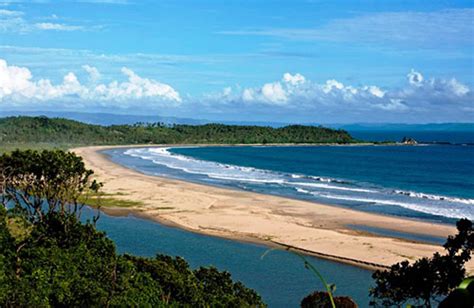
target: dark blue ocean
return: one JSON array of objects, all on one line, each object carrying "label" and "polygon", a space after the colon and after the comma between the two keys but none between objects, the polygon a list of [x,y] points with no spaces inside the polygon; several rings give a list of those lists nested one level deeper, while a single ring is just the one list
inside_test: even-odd
[{"label": "dark blue ocean", "polygon": [[169,148],[139,148],[107,151],[113,160],[149,174],[177,178],[201,183],[320,202],[342,206],[364,211],[451,223],[462,217],[474,219],[474,146],[448,145],[420,145],[418,146],[299,146],[277,147],[191,147]]},{"label": "dark blue ocean", "polygon": [[419,142],[427,142],[434,143],[432,142],[458,144],[460,145],[465,144],[474,144],[474,131],[451,131],[435,130],[437,131],[429,130],[415,130],[417,131],[409,130],[378,130],[374,129],[368,130],[363,130],[350,130],[349,133],[356,139],[367,141],[400,141],[405,137],[413,138]]}]

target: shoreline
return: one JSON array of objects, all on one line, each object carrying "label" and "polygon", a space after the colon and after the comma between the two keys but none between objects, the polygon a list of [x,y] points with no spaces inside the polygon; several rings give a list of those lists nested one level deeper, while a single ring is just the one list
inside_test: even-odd
[{"label": "shoreline", "polygon": [[147,215],[142,213],[138,210],[106,207],[100,209],[101,211],[110,216],[121,217],[130,215],[140,219],[143,219],[157,223],[167,227],[179,229],[184,231],[206,236],[224,239],[237,242],[253,244],[267,247],[269,250],[273,249],[291,251],[309,256],[346,264],[373,271],[383,269],[388,269],[390,266],[373,263],[341,256],[337,256],[314,251],[270,240],[266,240],[242,235],[225,234],[219,235],[199,230],[192,229],[162,218],[156,217],[151,218]]},{"label": "shoreline", "polygon": [[[305,254],[371,269],[385,268],[394,263],[407,259],[411,261],[420,257],[429,257],[435,252],[443,251],[440,246],[352,230],[346,225],[353,224],[402,232],[443,237],[455,233],[455,228],[449,225],[363,212],[307,201],[211,186],[156,176],[149,176],[111,161],[100,151],[110,149],[137,147],[161,147],[169,145],[149,145],[101,146],[76,148],[70,150],[83,157],[87,167],[95,171],[96,178],[104,183],[103,192],[110,194],[117,194],[116,199],[141,201],[144,205],[127,208],[101,208],[106,213],[125,213],[196,233],[259,244],[275,248],[294,250]],[[474,264],[471,260],[466,266],[468,272],[474,272]],[[223,146],[221,145],[185,145],[189,146]]]}]

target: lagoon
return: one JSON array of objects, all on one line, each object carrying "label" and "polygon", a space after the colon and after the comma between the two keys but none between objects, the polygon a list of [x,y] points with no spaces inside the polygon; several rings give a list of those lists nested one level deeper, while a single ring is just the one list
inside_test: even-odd
[{"label": "lagoon", "polygon": [[[114,240],[119,252],[151,257],[157,254],[165,254],[184,257],[193,268],[201,266],[214,266],[221,270],[229,271],[234,279],[242,282],[247,286],[256,290],[270,307],[297,307],[303,297],[316,290],[324,290],[323,284],[305,267],[301,259],[292,253],[280,250],[273,250],[262,257],[269,248],[262,245],[241,242],[203,235],[167,226],[154,222],[132,216],[122,217],[116,217],[102,213],[97,225],[100,230],[105,231],[110,239]],[[306,258],[319,269],[328,282],[336,284],[337,289],[335,295],[350,295],[362,308],[369,305],[368,291],[372,283],[371,271],[356,267],[336,262],[310,257]],[[92,215],[94,210],[85,209],[85,217]]]}]

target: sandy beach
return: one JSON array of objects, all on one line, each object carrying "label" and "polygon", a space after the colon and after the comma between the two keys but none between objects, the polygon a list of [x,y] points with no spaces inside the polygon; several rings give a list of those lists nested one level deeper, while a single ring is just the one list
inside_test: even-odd
[{"label": "sandy beach", "polygon": [[[375,235],[350,229],[346,225],[360,225],[404,232],[445,237],[456,232],[453,226],[361,212],[338,207],[274,196],[220,188],[171,179],[146,175],[114,163],[98,151],[114,147],[98,146],[78,148],[71,150],[84,158],[87,167],[95,171],[95,178],[104,183],[103,191],[118,199],[142,201],[142,205],[120,210],[192,231],[227,238],[264,243],[281,247],[290,246],[315,255],[361,266],[374,268],[387,266],[406,259],[412,261],[420,257],[430,256],[435,252],[444,250],[440,246]],[[474,260],[467,264],[468,272],[474,273]]]}]

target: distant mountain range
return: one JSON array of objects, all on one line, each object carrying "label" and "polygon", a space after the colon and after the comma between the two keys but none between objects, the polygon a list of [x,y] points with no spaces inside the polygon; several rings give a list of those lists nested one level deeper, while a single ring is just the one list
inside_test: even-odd
[{"label": "distant mountain range", "polygon": [[213,121],[205,119],[184,118],[167,116],[153,115],[131,115],[104,113],[61,112],[49,111],[0,111],[0,117],[21,115],[26,116],[38,116],[43,115],[52,118],[56,117],[69,119],[79,121],[84,123],[109,126],[108,125],[132,124],[140,122],[145,123],[154,123],[159,122],[167,124],[188,124],[195,125],[213,123],[218,123],[230,125],[249,125],[279,127],[294,124],[314,125],[315,126],[322,125],[326,127],[346,130],[350,132],[363,131],[397,131],[401,132],[405,131],[409,132],[418,131],[429,131],[433,132],[440,131],[451,131],[474,132],[474,123],[443,123],[421,124],[380,123],[331,124],[309,123],[269,122],[245,121]]},{"label": "distant mountain range", "polygon": [[337,124],[327,125],[328,127],[335,128],[339,128],[344,129],[348,131],[408,131],[406,132],[415,131],[428,131],[432,132],[441,131],[451,131],[474,132],[474,123],[440,123],[418,124],[406,124],[388,123],[384,124],[372,123],[358,123],[356,124]]},{"label": "distant mountain range", "polygon": [[210,123],[210,121],[185,118],[171,117],[167,117],[156,115],[126,115],[122,114],[100,113],[63,112],[45,111],[0,111],[0,117],[13,116],[21,115],[22,116],[46,116],[50,118],[64,118],[78,121],[89,124],[103,125],[107,126],[110,125],[133,124],[140,122],[145,123],[154,123],[159,122],[167,124],[189,124],[194,125]]}]

